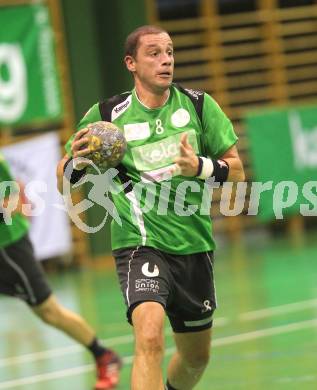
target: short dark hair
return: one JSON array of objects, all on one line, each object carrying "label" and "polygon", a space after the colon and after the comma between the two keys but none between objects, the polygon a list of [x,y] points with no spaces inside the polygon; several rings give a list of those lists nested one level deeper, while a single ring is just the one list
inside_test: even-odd
[{"label": "short dark hair", "polygon": [[159,34],[164,33],[168,34],[168,32],[162,28],[158,26],[150,25],[145,25],[136,29],[127,36],[125,43],[125,48],[124,55],[127,56],[127,55],[131,56],[135,58],[136,56],[140,38],[145,35],[152,34]]}]

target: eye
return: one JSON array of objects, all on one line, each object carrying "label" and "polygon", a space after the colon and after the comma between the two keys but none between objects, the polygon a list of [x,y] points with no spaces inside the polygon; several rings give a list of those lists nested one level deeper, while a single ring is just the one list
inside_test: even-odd
[{"label": "eye", "polygon": [[149,54],[153,57],[156,57],[158,54],[158,52],[152,52]]},{"label": "eye", "polygon": [[168,54],[169,56],[173,56],[174,53],[173,50],[168,50]]}]

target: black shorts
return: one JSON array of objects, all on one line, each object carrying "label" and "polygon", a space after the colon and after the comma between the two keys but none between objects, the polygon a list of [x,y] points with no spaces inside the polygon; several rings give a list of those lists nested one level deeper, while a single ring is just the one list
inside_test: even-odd
[{"label": "black shorts", "polygon": [[32,306],[36,306],[42,303],[50,296],[52,292],[46,278],[43,270],[39,262],[35,259],[32,245],[27,235],[10,245],[0,249],[0,293],[20,298]]},{"label": "black shorts", "polygon": [[165,310],[174,332],[180,333],[200,331],[211,327],[213,313],[216,307],[216,299],[213,270],[213,252],[206,252],[189,255],[179,255],[169,254],[150,247],[134,247],[132,248],[125,248],[113,251],[122,292],[128,309],[127,313],[128,321],[132,323],[131,318],[133,309],[140,303],[147,301],[155,301],[161,303]]}]

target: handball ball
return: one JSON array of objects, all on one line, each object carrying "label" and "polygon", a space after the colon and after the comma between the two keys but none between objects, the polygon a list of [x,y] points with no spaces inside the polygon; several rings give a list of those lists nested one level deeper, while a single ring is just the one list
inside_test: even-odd
[{"label": "handball ball", "polygon": [[99,122],[90,123],[87,127],[89,131],[86,136],[89,139],[88,144],[88,148],[90,149],[90,153],[87,157],[93,161],[98,167],[105,169],[117,166],[123,159],[127,145],[122,131],[112,123],[104,121],[97,121]]}]

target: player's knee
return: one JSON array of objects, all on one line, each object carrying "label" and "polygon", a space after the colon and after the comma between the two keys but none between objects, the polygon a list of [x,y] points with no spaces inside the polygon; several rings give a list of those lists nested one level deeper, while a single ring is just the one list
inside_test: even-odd
[{"label": "player's knee", "polygon": [[144,329],[144,331],[140,332],[136,339],[136,352],[139,353],[144,353],[157,356],[162,355],[163,355],[163,337],[162,333],[158,330],[152,328],[150,329]]},{"label": "player's knee", "polygon": [[37,313],[42,320],[44,322],[52,326],[57,327],[58,327],[60,317],[58,309],[54,306],[43,306],[37,310]]},{"label": "player's knee", "polygon": [[[165,312],[161,313],[161,307],[156,304],[157,306],[150,304],[151,305],[146,304],[147,306],[144,305],[139,307],[139,311],[135,313],[134,312],[133,321],[135,331],[136,341],[136,353],[144,353],[158,356],[163,354],[164,337],[163,324],[164,313]],[[145,311],[145,307],[147,310]]]},{"label": "player's knee", "polygon": [[188,366],[189,367],[193,369],[203,369],[208,365],[210,358],[210,352],[209,350],[205,350],[203,351],[191,351],[192,353],[186,356],[185,360]]}]

